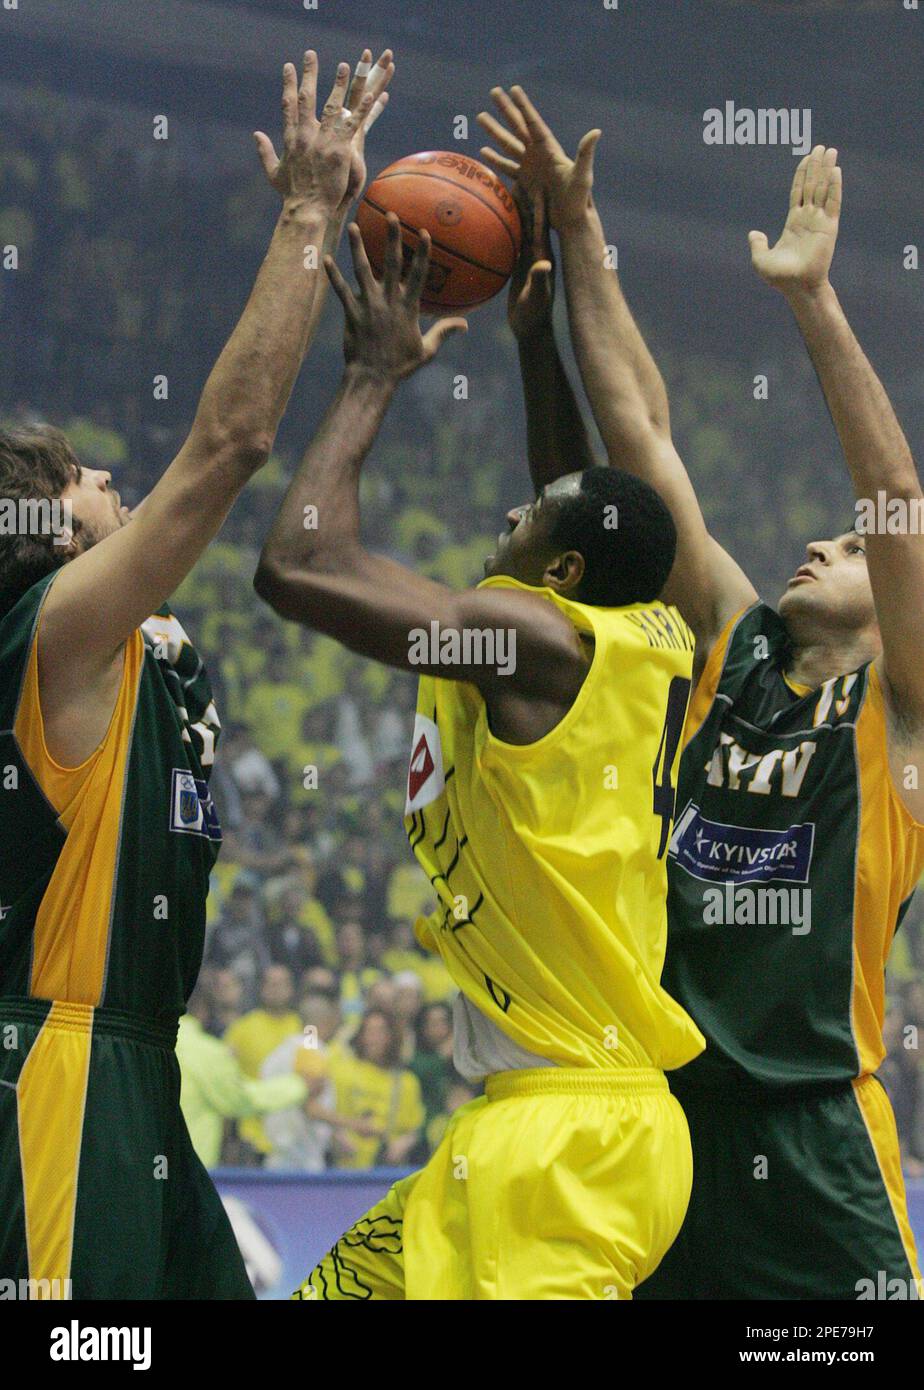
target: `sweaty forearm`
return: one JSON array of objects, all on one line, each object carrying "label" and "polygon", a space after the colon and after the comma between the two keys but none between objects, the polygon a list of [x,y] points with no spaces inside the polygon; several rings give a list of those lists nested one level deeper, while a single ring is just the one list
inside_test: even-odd
[{"label": "sweaty forearm", "polygon": [[583,220],[569,225],[561,232],[562,263],[572,340],[584,386],[601,435],[611,456],[626,453],[640,424],[669,429],[668,399],[663,380],[625,301],[616,272],[607,267],[605,238],[599,217],[592,205]]},{"label": "sweaty forearm", "polygon": [[558,350],[553,328],[549,322],[548,329],[517,339],[526,412],[528,460],[532,482],[537,493],[547,484],[568,473],[582,470],[596,463],[586,426]]},{"label": "sweaty forearm", "polygon": [[293,198],[285,203],[247,305],[205,385],[193,429],[253,446],[256,453],[268,453],[317,322],[325,274],[322,261],[331,218],[317,207]]},{"label": "sweaty forearm", "polygon": [[815,290],[786,294],[815,368],[844,453],[857,496],[874,499],[879,489],[896,496],[920,496],[920,485],[910,448],[885,390],[855,336],[831,285],[827,283]]},{"label": "sweaty forearm", "polygon": [[[359,480],[362,464],[377,435],[394,390],[394,384],[383,377],[348,367],[334,398],[291,483],[265,545],[260,565],[307,567],[324,552],[335,552],[360,540]],[[306,517],[306,507],[314,508],[316,512]]]}]

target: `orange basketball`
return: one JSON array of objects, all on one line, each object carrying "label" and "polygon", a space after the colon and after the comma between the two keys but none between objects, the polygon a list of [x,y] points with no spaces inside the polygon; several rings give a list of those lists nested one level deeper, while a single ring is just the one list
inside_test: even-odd
[{"label": "orange basketball", "polygon": [[427,229],[432,239],[430,267],[421,305],[426,312],[443,313],[470,309],[492,298],[503,288],[512,271],[520,248],[521,226],[518,211],[510,192],[491,169],[463,154],[450,152],[423,152],[403,158],[387,167],[369,186],[359,206],[357,220],[369,260],[376,275],[381,275],[387,230],[386,213],[395,212],[400,220],[405,265],[418,242],[418,229]]}]

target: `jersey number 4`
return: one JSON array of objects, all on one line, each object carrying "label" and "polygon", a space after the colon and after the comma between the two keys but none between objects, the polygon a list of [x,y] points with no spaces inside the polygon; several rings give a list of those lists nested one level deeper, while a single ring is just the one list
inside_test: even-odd
[{"label": "jersey number 4", "polygon": [[675,788],[671,781],[671,772],[684,725],[691,684],[689,679],[675,676],[671,681],[668,693],[667,708],[657,753],[653,766],[653,813],[662,820],[657,858],[663,857],[668,841],[675,804]]}]

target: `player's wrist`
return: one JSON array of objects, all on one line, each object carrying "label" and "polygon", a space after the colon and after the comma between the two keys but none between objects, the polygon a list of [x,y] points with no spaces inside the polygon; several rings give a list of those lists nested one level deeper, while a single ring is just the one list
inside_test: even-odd
[{"label": "player's wrist", "polygon": [[510,323],[511,330],[520,350],[527,352],[540,348],[545,350],[550,340],[554,338],[554,326],[551,311],[527,324],[520,324]]},{"label": "player's wrist", "polygon": [[283,199],[279,220],[281,225],[288,227],[296,227],[301,230],[313,230],[323,232],[334,218],[337,210],[331,208],[328,203],[317,195],[295,194],[288,194]]},{"label": "player's wrist", "polygon": [[554,208],[550,207],[549,221],[553,229],[558,232],[559,236],[572,235],[594,229],[597,221],[597,213],[591,195],[585,200],[578,201],[568,200]]},{"label": "player's wrist", "polygon": [[345,365],[343,380],[344,387],[353,394],[360,393],[374,396],[379,395],[387,397],[393,394],[404,374],[395,368],[384,364],[354,360]]},{"label": "player's wrist", "polygon": [[826,274],[821,280],[807,281],[796,280],[779,282],[777,287],[795,312],[816,310],[831,307],[837,302],[835,292]]}]

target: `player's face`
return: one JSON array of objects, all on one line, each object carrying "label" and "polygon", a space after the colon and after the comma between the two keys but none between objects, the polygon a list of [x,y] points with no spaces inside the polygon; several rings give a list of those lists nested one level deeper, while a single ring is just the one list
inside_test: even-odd
[{"label": "player's face", "polygon": [[120,495],[111,486],[111,475],[108,471],[81,467],[76,473],[62,493],[62,500],[70,500],[73,517],[81,522],[81,541],[84,550],[124,526],[130,519],[129,509],[121,503]]},{"label": "player's face", "polygon": [[572,474],[559,479],[543,488],[534,502],[515,507],[507,515],[507,530],[499,534],[497,551],[484,562],[485,576],[506,575],[535,586],[543,586],[548,565],[553,556],[553,548],[548,538],[557,504],[580,487],[580,474]]},{"label": "player's face", "polygon": [[806,549],[806,559],[789,581],[778,605],[780,614],[785,620],[800,622],[817,620],[843,628],[863,628],[875,621],[875,611],[865,555],[865,538],[852,531],[831,540],[811,542]]}]

